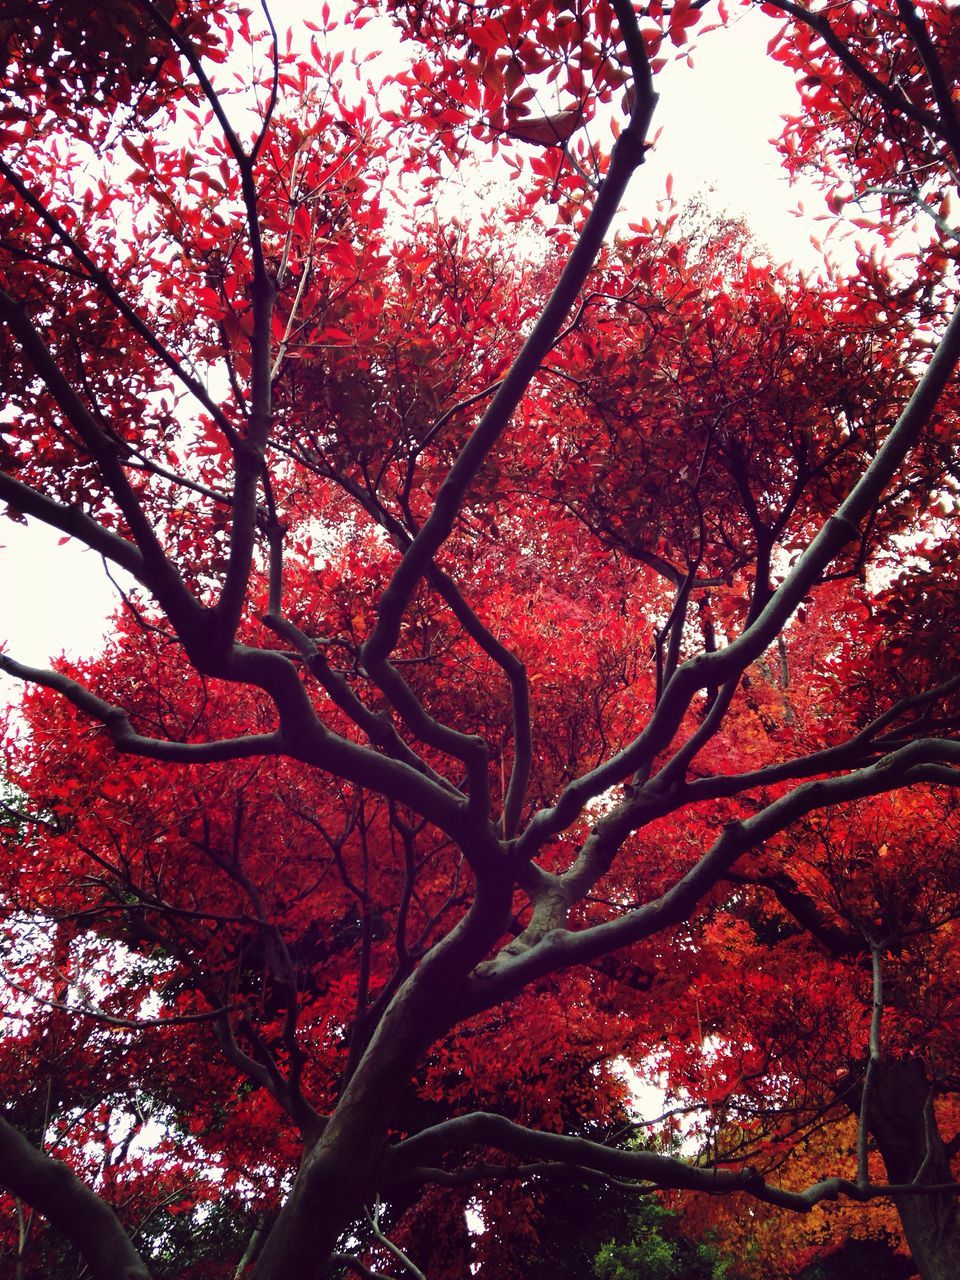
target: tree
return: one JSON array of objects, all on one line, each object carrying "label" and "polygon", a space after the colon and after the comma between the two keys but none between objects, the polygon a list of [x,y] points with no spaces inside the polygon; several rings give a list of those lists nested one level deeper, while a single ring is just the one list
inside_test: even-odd
[{"label": "tree", "polygon": [[637,1214],[633,1237],[629,1242],[607,1242],[601,1249],[596,1260],[594,1271],[599,1280],[631,1280],[635,1277],[647,1277],[651,1280],[672,1280],[684,1277],[690,1280],[722,1280],[728,1264],[708,1247],[688,1240],[672,1231],[675,1216],[659,1207],[655,1202],[645,1202]]},{"label": "tree", "polygon": [[[506,1237],[534,1229],[539,1199],[572,1173],[691,1193],[738,1194],[798,1214],[841,1196],[861,1205],[894,1194],[923,1276],[955,1274],[954,1174],[935,1130],[952,1116],[917,1064],[949,1022],[913,1016],[918,999],[953,999],[941,963],[952,943],[951,871],[933,853],[952,820],[959,756],[956,656],[924,647],[929,604],[956,598],[955,560],[943,518],[957,486],[955,371],[960,345],[948,196],[960,161],[955,8],[944,4],[761,4],[775,21],[770,52],[797,71],[806,108],[781,139],[787,169],[817,169],[838,212],[855,200],[881,239],[850,279],[799,280],[765,262],[736,228],[687,234],[673,214],[611,234],[630,177],[647,155],[660,54],[684,48],[708,9],[697,3],[388,3],[411,56],[382,93],[356,94],[324,7],[306,55],[276,40],[269,16],[201,0],[114,0],[87,14],[32,0],[0,13],[8,85],[1,110],[1,494],[13,519],[42,522],[97,552],[122,577],[123,615],[102,658],[45,671],[2,653],[0,669],[27,683],[28,734],[10,753],[10,774],[28,797],[5,872],[12,1052],[42,1064],[0,1122],[0,1186],[63,1233],[97,1277],[249,1272],[258,1279],[393,1270],[461,1275],[471,1255],[462,1208],[472,1197],[487,1227],[475,1250],[485,1278],[511,1273]],[[614,1061],[664,1055],[709,1109],[743,1095],[756,1116],[718,1114],[712,1160],[687,1160],[616,1139],[628,1098]],[[831,1100],[811,1087],[810,1115],[852,1104],[859,1117],[855,1161],[794,1189],[759,1164],[798,1137],[790,1119],[805,1057],[774,993],[852,1073]],[[862,806],[887,806],[924,835],[920,944],[902,927],[909,849],[883,875],[878,924],[849,848]],[[465,228],[440,217],[442,183],[484,148],[500,152],[522,181],[507,217]],[[794,926],[836,959],[844,1001],[793,997],[790,954]],[[910,954],[886,1059],[881,1000],[857,986],[895,944]],[[907,1146],[886,1141],[890,1089],[923,1119]],[[507,239],[516,222],[540,231],[545,248],[522,255]],[[930,219],[899,264],[897,235],[918,211]],[[713,963],[725,973],[702,998],[689,973]],[[188,1233],[155,1223],[188,1213]]]}]

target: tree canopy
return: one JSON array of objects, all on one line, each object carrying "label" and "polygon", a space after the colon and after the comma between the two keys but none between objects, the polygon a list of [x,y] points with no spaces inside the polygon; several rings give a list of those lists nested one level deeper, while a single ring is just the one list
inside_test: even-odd
[{"label": "tree canopy", "polygon": [[[318,5],[295,40],[277,31],[269,10],[201,0],[109,0],[98,6],[0,2],[0,496],[12,521],[45,525],[101,556],[120,600],[101,654],[40,669],[4,649],[0,669],[25,687],[5,745],[0,1232],[22,1278],[86,1273],[104,1280],[382,1276],[506,1280],[546,1259],[541,1239],[588,1241],[611,1277],[637,1266],[748,1276],[821,1265],[852,1235],[867,1258],[902,1231],[923,1280],[960,1272],[957,951],[960,944],[960,668],[957,661],[958,241],[951,201],[960,168],[960,9],[946,2],[565,0],[361,0],[340,14]],[[816,174],[838,223],[863,233],[855,270],[804,275],[772,261],[740,222],[667,202],[629,222],[619,213],[633,173],[654,163],[658,73],[710,27],[721,42],[748,8],[770,19],[769,55],[795,72],[802,106],[777,142],[786,172]],[[493,159],[514,179],[512,198],[461,217],[448,212],[450,184]],[[367,25],[400,41],[392,65],[364,62],[351,36]],[[637,1119],[632,1073],[661,1082],[665,1114]],[[662,1228],[674,1211],[707,1245]]]}]

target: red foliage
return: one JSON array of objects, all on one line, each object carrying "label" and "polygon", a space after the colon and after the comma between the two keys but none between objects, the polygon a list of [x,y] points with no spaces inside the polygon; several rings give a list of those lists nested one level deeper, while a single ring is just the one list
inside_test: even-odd
[{"label": "red foliage", "polygon": [[[839,216],[852,199],[881,234],[852,277],[805,278],[771,264],[742,226],[684,209],[613,231],[620,197],[648,150],[656,70],[710,23],[698,2],[357,3],[348,21],[391,18],[409,55],[378,89],[358,90],[325,5],[302,50],[241,6],[128,0],[87,8],[37,2],[0,8],[8,87],[0,108],[0,492],[12,519],[43,522],[94,550],[123,574],[123,603],[103,654],[44,673],[0,653],[0,669],[31,684],[8,746],[1,892],[8,990],[0,1068],[13,1100],[0,1119],[6,1239],[25,1276],[68,1266],[46,1216],[98,1276],[233,1276],[246,1248],[258,1280],[347,1268],[404,1266],[380,1228],[432,1278],[515,1275],[564,1177],[626,1177],[674,1191],[743,1192],[782,1211],[843,1194],[859,1205],[909,1183],[897,1205],[916,1255],[960,1249],[948,1143],[956,1130],[957,763],[956,399],[955,240],[944,201],[960,164],[955,13],[950,5],[762,4],[779,23],[769,53],[798,72],[805,109],[780,139],[788,171],[816,168]],[[455,222],[441,218],[443,180],[458,166],[498,153],[521,180],[513,208]],[[632,1131],[623,1063],[660,1077],[684,1116]],[[934,1241],[913,1205],[936,1197],[950,1226]],[[897,241],[907,217],[932,214],[930,234]],[[910,1114],[912,1147],[890,1140],[891,1117]],[[516,221],[544,237],[535,251],[509,241]],[[795,1264],[831,1242],[795,1235]],[[672,1152],[681,1135],[702,1145],[698,1164]],[[485,1229],[472,1238],[463,1212],[472,1200]]]}]

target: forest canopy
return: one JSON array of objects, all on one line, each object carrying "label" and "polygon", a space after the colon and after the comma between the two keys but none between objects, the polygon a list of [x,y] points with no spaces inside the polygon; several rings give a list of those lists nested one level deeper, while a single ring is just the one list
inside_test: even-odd
[{"label": "forest canopy", "polygon": [[[36,668],[3,646],[0,670],[19,684],[4,741],[0,881],[0,1242],[21,1280],[373,1276],[505,1280],[574,1258],[610,1277],[656,1263],[741,1279],[827,1267],[843,1246],[873,1260],[899,1249],[925,1280],[959,1275],[960,667],[958,663],[958,172],[960,168],[960,7],[938,2],[634,0],[361,0],[342,11],[312,6],[295,36],[278,30],[268,7],[200,0],[0,1],[0,494],[8,519],[91,550],[116,584],[118,607],[100,653]],[[745,222],[669,200],[623,217],[632,175],[657,161],[661,71],[700,38],[734,40],[737,16],[754,9],[770,24],[767,54],[796,76],[800,105],[776,141],[785,174],[814,176],[837,224],[863,233],[855,265],[802,274],[759,248]],[[451,214],[457,177],[495,163],[511,192]],[[372,32],[400,49],[390,68],[357,48]],[[638,1112],[636,1079],[661,1090],[662,1115]]]}]

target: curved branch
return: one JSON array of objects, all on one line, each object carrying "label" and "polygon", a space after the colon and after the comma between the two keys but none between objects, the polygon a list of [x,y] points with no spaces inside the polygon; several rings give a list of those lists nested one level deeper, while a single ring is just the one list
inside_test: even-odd
[{"label": "curved branch", "polygon": [[[685,798],[691,802],[726,797],[763,786],[824,774],[869,763],[898,745],[891,734],[880,737],[880,733],[905,713],[927,707],[960,689],[960,675],[922,693],[903,698],[845,742],[789,761],[765,766],[749,772],[708,776],[692,780],[684,788]],[[919,729],[924,723],[924,718],[919,716],[910,724]]]},{"label": "curved branch", "polygon": [[372,1214],[365,1208],[364,1215],[376,1240],[417,1280],[427,1280],[423,1273],[402,1249],[389,1239],[382,1230],[379,1223],[379,1202],[377,1203]]},{"label": "curved branch", "polygon": [[356,694],[345,679],[340,676],[331,668],[318,644],[297,625],[277,612],[264,614],[261,620],[269,628],[296,648],[308,669],[317,679],[329,697],[363,732],[371,743],[389,755],[415,769],[452,794],[461,797],[459,793],[448,780],[434,770],[404,742],[387,716],[371,710]]},{"label": "curved branch", "polygon": [[23,181],[17,173],[0,156],[0,173],[16,191],[20,197],[37,215],[66,247],[82,268],[87,277],[108,299],[148,347],[187,389],[211,416],[232,446],[236,441],[236,432],[220,406],[212,399],[201,381],[189,372],[178,358],[167,348],[154,331],[124,298],[106,272],[93,261],[80,244]]},{"label": "curved branch", "polygon": [[137,576],[156,596],[173,624],[182,635],[195,633],[200,627],[203,610],[187,589],[175,567],[166,555],[149,518],[123,470],[116,442],[105,433],[60,368],[23,307],[4,290],[0,289],[0,316],[18,341],[26,359],[83,441],[100,470],[104,482],[116,502],[142,557]]},{"label": "curved branch", "polygon": [[643,161],[646,132],[657,101],[651,86],[638,84],[635,107],[629,124],[615,144],[607,174],[587,221],[548,301],[510,369],[441,485],[432,511],[406,551],[380,601],[377,624],[363,648],[364,664],[378,682],[386,660],[396,645],[405,608],[431,560],[448,537],[465,494],[517,408],[537,370],[550,349],[595,260],[633,172]]},{"label": "curved branch", "polygon": [[144,562],[142,554],[134,544],[102,526],[78,507],[64,505],[4,473],[0,473],[0,497],[17,511],[37,519],[44,524],[78,540],[124,569],[134,577],[141,579],[144,572]]},{"label": "curved branch", "polygon": [[[631,1179],[659,1187],[682,1189],[716,1195],[745,1193],[760,1201],[802,1213],[809,1213],[819,1202],[847,1197],[861,1202],[880,1197],[960,1192],[960,1183],[937,1186],[861,1184],[837,1176],[825,1179],[798,1193],[767,1183],[759,1172],[749,1166],[739,1170],[697,1167],[671,1157],[651,1152],[614,1149],[588,1139],[531,1130],[493,1113],[476,1112],[439,1123],[399,1143],[389,1154],[385,1164],[388,1178],[401,1183],[408,1179],[424,1181],[434,1172],[445,1182],[445,1171],[422,1168],[424,1161],[434,1161],[447,1152],[462,1151],[475,1146],[492,1147],[526,1159],[589,1173]],[[487,1170],[479,1166],[480,1177]]]},{"label": "curved branch", "polygon": [[725,648],[704,653],[681,664],[667,684],[661,700],[643,731],[619,753],[567,785],[552,808],[541,810],[533,818],[520,839],[523,856],[533,857],[546,841],[573,824],[589,801],[646,768],[671,743],[697,691],[719,687],[738,675],[770,646],[825,570],[848,543],[859,536],[859,526],[883,494],[901,464],[918,441],[960,359],[960,309],[959,305],[910,399],[869,466],[831,517],[824,523],[754,621]]},{"label": "curved branch", "polygon": [[216,762],[279,754],[283,740],[279,733],[259,734],[199,743],[187,743],[148,737],[135,732],[128,715],[123,709],[100,698],[80,683],[60,672],[28,666],[0,653],[0,670],[18,679],[52,689],[65,697],[78,709],[101,723],[118,751],[158,760],[186,763]]},{"label": "curved branch", "polygon": [[[503,671],[510,685],[514,739],[514,759],[508,786],[502,803],[501,832],[508,839],[516,835],[529,782],[533,752],[529,689],[525,664],[485,625],[468,602],[454,580],[431,561],[425,571],[425,577],[451,610],[465,632]],[[337,480],[375,521],[390,535],[398,549],[404,554],[410,546],[412,539],[406,528],[383,504],[343,476]],[[474,749],[475,740],[463,734],[467,748]],[[466,764],[470,758],[469,753],[456,756]]]},{"label": "curved branch", "polygon": [[35,1148],[17,1129],[0,1116],[0,1184],[13,1195],[19,1197],[39,1212],[79,1250],[96,1280],[151,1280],[151,1275],[110,1206],[80,1181],[66,1165]]},{"label": "curved branch", "polygon": [[[744,820],[727,823],[717,840],[698,862],[660,897],[616,919],[573,932],[559,926],[531,939],[532,945],[518,953],[517,939],[494,959],[478,966],[470,980],[460,1016],[468,1016],[516,994],[535,979],[575,963],[585,963],[685,921],[743,854],[757,848],[808,813],[838,803],[879,794],[914,783],[931,782],[960,787],[960,743],[934,739],[916,741],[866,767],[843,776],[804,783]],[[596,824],[591,840],[608,840],[612,848],[597,859],[597,875],[609,864],[628,833],[651,816],[650,801],[642,795],[625,800]]]}]

